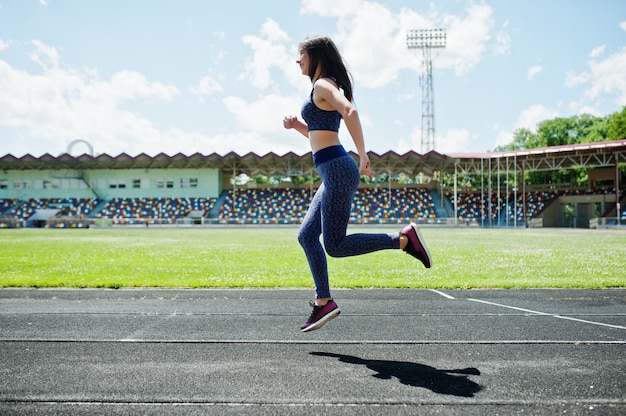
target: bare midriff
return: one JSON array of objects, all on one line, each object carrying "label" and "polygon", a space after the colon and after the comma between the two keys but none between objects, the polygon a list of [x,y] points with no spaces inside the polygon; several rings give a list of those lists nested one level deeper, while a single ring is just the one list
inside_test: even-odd
[{"label": "bare midriff", "polygon": [[326,130],[314,130],[308,132],[310,141],[310,143],[313,154],[322,149],[332,146],[339,145],[341,144],[337,132]]}]

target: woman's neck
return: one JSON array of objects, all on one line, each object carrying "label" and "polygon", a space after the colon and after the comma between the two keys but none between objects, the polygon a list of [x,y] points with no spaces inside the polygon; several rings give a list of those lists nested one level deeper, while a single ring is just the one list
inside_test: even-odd
[{"label": "woman's neck", "polygon": [[315,73],[312,79],[312,84],[315,84],[315,82],[324,77],[321,72],[321,69],[318,68]]}]

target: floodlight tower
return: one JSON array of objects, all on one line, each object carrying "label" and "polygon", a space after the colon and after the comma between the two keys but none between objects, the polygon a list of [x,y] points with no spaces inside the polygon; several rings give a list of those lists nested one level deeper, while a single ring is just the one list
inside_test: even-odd
[{"label": "floodlight tower", "polygon": [[435,48],[445,48],[446,44],[446,34],[445,29],[423,29],[421,30],[409,30],[407,37],[407,47],[410,49],[421,49],[423,54],[422,69],[422,73],[420,80],[422,91],[422,117],[421,140],[421,153],[423,154],[435,148],[435,123],[434,100],[432,66],[431,50]]}]

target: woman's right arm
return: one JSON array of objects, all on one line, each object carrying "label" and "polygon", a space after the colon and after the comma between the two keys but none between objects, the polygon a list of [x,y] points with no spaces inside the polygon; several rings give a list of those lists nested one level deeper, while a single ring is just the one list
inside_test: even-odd
[{"label": "woman's right arm", "polygon": [[283,120],[283,124],[286,129],[294,129],[301,133],[301,134],[307,138],[309,138],[308,131],[308,127],[305,123],[301,121],[295,116],[286,116]]}]

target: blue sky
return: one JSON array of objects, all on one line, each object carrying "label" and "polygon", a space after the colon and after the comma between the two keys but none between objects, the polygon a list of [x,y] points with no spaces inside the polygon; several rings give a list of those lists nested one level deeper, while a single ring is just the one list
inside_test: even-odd
[{"label": "blue sky", "polygon": [[[312,85],[295,64],[298,43],[311,34],[325,34],[335,39],[355,79],[355,99],[363,124],[367,148],[378,153],[420,151],[421,103],[421,54],[406,47],[406,34],[409,29],[446,28],[447,48],[437,51],[433,63],[437,152],[484,152],[511,141],[514,130],[523,127],[534,129],[540,120],[588,113],[602,117],[626,107],[626,3],[622,0],[444,0],[435,2],[390,0],[228,0],[0,0],[0,155],[60,155],[73,140],[87,140],[98,154],[203,154],[293,152],[301,155],[309,151],[307,139],[282,127],[283,116],[298,113]],[[355,149],[344,126],[339,133],[348,150]],[[88,147],[80,143],[71,148],[74,155],[85,153]]]}]

